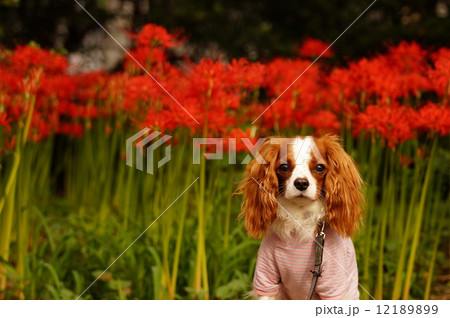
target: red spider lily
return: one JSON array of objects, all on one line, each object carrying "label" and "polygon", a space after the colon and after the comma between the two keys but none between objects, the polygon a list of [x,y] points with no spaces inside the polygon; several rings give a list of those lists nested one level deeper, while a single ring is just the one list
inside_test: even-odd
[{"label": "red spider lily", "polygon": [[78,138],[82,138],[84,131],[84,129],[82,125],[78,123],[61,123],[58,128],[57,133],[67,135]]},{"label": "red spider lily", "polygon": [[322,54],[322,56],[320,57],[329,58],[333,56],[333,51],[332,53],[331,48],[327,50],[328,46],[330,45],[326,43],[316,39],[311,38],[307,38],[299,49],[298,52],[300,56],[308,58],[314,58]]},{"label": "red spider lily", "polygon": [[181,122],[178,116],[174,116],[174,112],[165,109],[158,111],[153,109],[147,110],[147,114],[141,126],[146,127],[153,128],[151,129],[160,131],[164,133],[168,130],[173,130],[176,128],[181,126]]},{"label": "red spider lily", "polygon": [[78,89],[77,82],[75,77],[67,74],[57,74],[53,76],[44,76],[41,80],[41,84],[39,90],[39,95],[48,98],[52,98],[60,100],[67,100],[75,98]]},{"label": "red spider lily", "polygon": [[[153,24],[146,24],[138,34],[129,34],[130,37],[135,40],[136,48],[129,51],[132,58],[128,55],[125,56],[124,68],[131,74],[138,74],[143,73],[142,67],[149,71],[154,72],[156,67],[158,73],[163,71],[165,66],[170,65],[165,61],[167,60],[166,49],[178,46],[185,42],[177,35],[168,33],[167,30],[160,26]],[[140,64],[139,66],[136,61]]]},{"label": "red spider lily", "polygon": [[419,47],[416,43],[409,44],[405,42],[401,42],[398,46],[389,48],[389,52],[384,55],[380,55],[370,59],[364,58],[354,63],[350,63],[349,68],[332,70],[329,80],[330,90],[330,103],[334,109],[338,109],[342,104],[356,98],[359,103],[389,102],[402,97],[417,96],[422,92],[432,89],[427,72],[427,52]]},{"label": "red spider lily", "polygon": [[389,47],[387,55],[388,63],[397,69],[403,74],[410,73],[414,71],[418,73],[423,72],[426,68],[426,64],[427,52],[423,49],[415,42],[410,43],[403,41],[396,46]]},{"label": "red spider lily", "polygon": [[418,95],[420,91],[429,90],[431,87],[428,76],[426,74],[428,67],[427,58],[428,52],[423,49],[415,42],[409,43],[403,41],[397,46],[389,48],[387,56],[387,68],[394,72],[397,72],[400,76],[400,88],[404,96],[406,96],[410,93]]},{"label": "red spider lily", "polygon": [[98,110],[96,106],[90,105],[85,106],[79,105],[75,103],[67,101],[61,101],[58,108],[59,114],[64,115],[66,115],[72,118],[97,118],[98,116]]},{"label": "red spider lily", "polygon": [[2,153],[4,149],[5,152],[15,149],[17,142],[16,136],[13,136],[9,139],[7,139],[5,140],[3,149],[0,148],[0,156]]},{"label": "red spider lily", "polygon": [[23,96],[5,96],[7,97],[3,99],[4,103],[4,106],[6,106],[6,112],[8,115],[14,122],[18,120],[22,117],[25,110],[24,106],[24,100]]},{"label": "red spider lily", "polygon": [[139,105],[144,103],[147,108],[150,104],[150,102],[155,102],[160,99],[160,95],[161,90],[148,75],[141,75],[130,78],[127,84],[125,99],[125,109],[131,111],[136,112]]},{"label": "red spider lily", "polygon": [[9,130],[11,129],[10,125],[9,124],[12,120],[12,119],[7,117],[9,116],[5,113],[7,112],[0,112],[0,126],[5,128]]},{"label": "red spider lily", "polygon": [[[113,74],[98,72],[73,75],[66,74],[67,64],[66,58],[35,46],[18,46],[14,51],[2,50],[0,61],[0,124],[9,144],[29,108],[31,97],[36,100],[29,136],[36,142],[56,132],[78,136],[105,117],[116,119],[117,130],[130,124],[144,125],[163,131],[184,127],[190,129],[192,134],[211,136],[233,135],[244,136],[247,132],[235,127],[245,127],[273,103],[260,119],[261,132],[270,134],[276,131],[307,126],[315,129],[315,133],[337,132],[342,124],[356,132],[371,132],[387,139],[391,147],[408,139],[430,131],[444,135],[449,134],[448,112],[450,49],[444,48],[432,54],[415,43],[403,43],[388,47],[387,53],[349,63],[347,67],[334,68],[329,71],[321,70],[319,63],[309,67],[311,62],[306,60],[277,58],[265,64],[252,63],[245,59],[233,59],[230,64],[205,58],[196,64],[186,59],[180,68],[167,60],[167,50],[183,43],[179,36],[168,33],[164,28],[154,25],[147,25],[137,35],[131,35],[137,45],[131,53],[153,77],[149,76],[129,57],[125,56],[124,71]],[[300,50],[302,56],[318,56],[328,45],[309,38]],[[438,104],[419,99],[426,91],[435,91],[441,99]],[[413,100],[416,110],[404,104],[406,100]],[[200,124],[199,126],[181,107],[180,103]],[[332,56],[328,51],[324,56]],[[155,80],[165,88],[160,87]]]},{"label": "red spider lily", "polygon": [[96,71],[98,72],[83,73],[76,76],[75,78],[77,90],[76,94],[76,98],[79,102],[84,103],[94,100],[98,99],[105,85],[109,78],[107,74],[101,71]]},{"label": "red spider lily", "polygon": [[338,112],[342,110],[342,105],[346,104],[349,100],[356,97],[357,93],[357,89],[354,83],[355,80],[353,74],[349,72],[347,68],[334,68],[331,72],[327,79],[327,84],[329,88],[327,91],[327,103],[330,104],[333,110]]},{"label": "red spider lily", "polygon": [[7,67],[0,65],[0,72],[1,76],[0,85],[0,93],[6,94],[10,96],[17,93],[20,93],[22,88],[20,84],[22,79],[22,76],[14,72],[14,74],[10,69],[10,67]]},{"label": "red spider lily", "polygon": [[300,101],[314,99],[314,94],[319,92],[320,86],[320,77],[323,75],[315,63],[310,68],[311,62],[303,60],[291,60],[276,58],[267,65],[267,70],[269,93],[277,96],[279,95],[292,84],[293,84],[285,93],[283,96],[289,96],[291,99],[294,94],[303,100]]},{"label": "red spider lily", "polygon": [[142,75],[130,78],[126,86],[124,109],[129,117],[141,123],[145,126],[164,131],[168,129],[173,129],[183,124],[183,120],[185,120],[184,113],[173,101],[166,98],[165,92],[147,75]]},{"label": "red spider lily", "polygon": [[432,59],[434,63],[434,69],[429,70],[429,73],[434,91],[441,96],[445,96],[445,101],[450,94],[450,48],[442,48],[432,55]]},{"label": "red spider lily", "polygon": [[[383,102],[390,99],[394,99],[403,96],[399,86],[399,74],[391,71],[387,66],[388,64],[385,55],[370,59],[364,58],[354,63],[351,63],[348,69],[349,74],[347,74],[349,82],[347,84],[354,88],[350,90],[347,89],[346,99],[358,98],[360,102],[367,103],[372,96],[379,96]],[[337,83],[341,86],[346,84],[339,80]]]},{"label": "red spider lily", "polygon": [[251,142],[253,146],[256,142],[258,138],[252,137],[251,130],[249,127],[245,131],[239,128],[235,128],[230,131],[227,137],[223,139],[224,151],[236,150],[238,152],[248,152],[254,149],[249,149],[243,141],[243,139],[247,139]]},{"label": "red spider lily", "polygon": [[[286,128],[293,124],[299,128],[301,119],[305,113],[316,110],[321,101],[322,96],[321,91],[321,81],[320,79],[322,75],[319,69],[316,65],[311,66],[305,73],[305,71],[310,65],[310,61],[298,60],[287,60],[278,58],[267,65],[267,72],[268,92],[273,98],[273,104],[269,110],[264,114],[263,119],[269,126],[278,124],[280,128]],[[291,118],[295,118],[294,122]]]},{"label": "red spider lily", "polygon": [[135,39],[138,46],[148,46],[152,47],[161,46],[165,48],[169,48],[180,45],[184,42],[176,35],[168,33],[166,29],[158,25],[152,24],[146,24],[139,33],[135,35],[130,36]]},{"label": "red spider lily", "polygon": [[124,67],[128,73],[133,74],[140,74],[144,73],[143,67],[149,71],[154,72],[155,65],[161,66],[167,59],[166,53],[164,48],[154,47],[139,47],[134,50],[131,50],[130,53],[133,58],[127,55],[124,63]]},{"label": "red spider lily", "polygon": [[257,62],[255,63],[250,63],[245,57],[240,59],[232,59],[231,63],[228,67],[229,72],[231,77],[234,77],[232,81],[239,84],[242,88],[251,90],[259,88],[266,86],[267,81],[266,66],[263,64]]},{"label": "red spider lily", "polygon": [[386,105],[380,106],[370,105],[367,108],[365,113],[360,113],[355,117],[354,130],[354,134],[357,135],[362,131],[374,133],[387,140],[389,148],[394,148],[399,143],[415,137],[414,128],[416,127],[417,119],[417,115],[413,108],[409,106],[401,106],[391,107]]},{"label": "red spider lily", "polygon": [[42,67],[47,73],[51,74],[55,74],[65,72],[67,68],[67,59],[64,57],[55,53],[50,52],[46,50],[43,50],[35,46],[18,46],[13,52],[10,57],[11,69],[20,74],[25,74],[28,69],[36,67]]},{"label": "red spider lily", "polygon": [[[293,124],[294,110],[292,106],[292,102],[285,98],[281,98],[270,107],[270,103],[264,104],[263,107],[258,107],[260,111],[254,113],[259,116],[264,110],[265,112],[261,118],[262,119],[264,128],[270,130],[274,128],[277,129],[285,129],[289,128]],[[296,128],[297,127],[301,126],[301,122],[295,121]],[[297,117],[301,117],[302,112],[297,110]]]},{"label": "red spider lily", "polygon": [[417,127],[426,131],[433,131],[442,135],[442,136],[450,134],[450,108],[434,104],[434,103],[429,102],[417,111]]},{"label": "red spider lily", "polygon": [[34,142],[36,143],[48,137],[52,132],[52,126],[56,126],[55,124],[50,121],[47,120],[40,116],[33,116],[32,120],[31,127],[28,138]]},{"label": "red spider lily", "polygon": [[338,118],[332,111],[323,110],[312,114],[305,116],[304,121],[305,124],[316,129],[315,133],[319,136],[327,133],[331,133],[335,134],[339,132],[341,124]]},{"label": "red spider lily", "polygon": [[[201,124],[198,128],[203,127],[206,123],[206,128],[210,135],[220,135],[226,133],[226,127],[234,125],[235,121],[232,115],[239,108],[240,102],[240,98],[238,84],[235,77],[230,76],[227,66],[218,61],[214,61],[210,59],[202,59],[197,66],[195,64],[184,79],[179,81],[177,88],[179,100]],[[184,125],[194,125],[190,127],[197,128],[197,125],[184,113]]]}]

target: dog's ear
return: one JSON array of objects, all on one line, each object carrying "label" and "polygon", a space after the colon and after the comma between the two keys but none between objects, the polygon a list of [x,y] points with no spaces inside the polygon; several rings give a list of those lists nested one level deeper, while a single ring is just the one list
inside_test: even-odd
[{"label": "dog's ear", "polygon": [[343,236],[346,237],[353,235],[358,228],[361,220],[362,213],[361,206],[364,201],[362,190],[363,182],[360,176],[355,163],[351,157],[346,153],[341,145],[338,137],[328,135],[320,138],[320,142],[324,145],[325,153],[328,169],[325,179],[325,197],[327,214],[327,221],[333,229]]},{"label": "dog's ear", "polygon": [[276,166],[278,159],[279,149],[279,145],[271,144],[269,139],[260,148],[259,153],[266,163],[261,163],[255,158],[247,165],[244,177],[235,193],[243,193],[242,211],[239,218],[245,217],[245,225],[249,236],[256,238],[260,238],[264,234],[275,219],[277,214],[278,204],[276,199],[278,195],[278,179],[276,173]]}]

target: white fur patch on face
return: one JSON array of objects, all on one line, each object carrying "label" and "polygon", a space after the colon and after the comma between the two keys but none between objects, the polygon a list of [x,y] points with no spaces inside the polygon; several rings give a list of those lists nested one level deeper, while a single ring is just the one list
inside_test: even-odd
[{"label": "white fur patch on face", "polygon": [[[286,184],[285,199],[291,199],[305,197],[314,200],[316,199],[317,187],[317,183],[309,168],[309,164],[312,158],[311,153],[313,151],[317,148],[312,137],[308,136],[303,138],[295,138],[295,142],[291,144],[292,148],[292,152],[290,154],[294,156],[293,160],[295,163],[295,167],[289,179],[287,179]],[[298,187],[299,182],[303,184],[303,187]],[[308,187],[304,187],[306,183]],[[296,181],[298,183],[296,188]]]}]

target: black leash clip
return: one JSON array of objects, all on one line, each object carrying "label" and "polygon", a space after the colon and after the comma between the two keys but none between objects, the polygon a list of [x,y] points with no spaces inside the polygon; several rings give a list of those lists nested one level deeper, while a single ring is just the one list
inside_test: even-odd
[{"label": "black leash clip", "polygon": [[322,276],[322,272],[323,272],[321,268],[323,259],[323,252],[325,241],[326,234],[325,236],[324,230],[325,222],[322,222],[320,231],[317,232],[315,240],[315,251],[314,270],[310,270],[313,276],[310,289],[308,295],[307,300],[311,300],[316,288],[318,278]]}]

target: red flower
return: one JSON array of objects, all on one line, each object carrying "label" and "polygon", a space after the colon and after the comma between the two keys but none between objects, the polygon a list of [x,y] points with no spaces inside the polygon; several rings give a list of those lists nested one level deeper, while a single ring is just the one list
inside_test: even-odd
[{"label": "red flower", "polygon": [[417,119],[417,114],[410,106],[401,106],[391,107],[386,105],[380,106],[370,105],[372,106],[368,106],[365,113],[360,113],[355,117],[354,134],[357,135],[362,131],[375,133],[388,141],[388,146],[393,149],[398,144],[415,137],[414,128],[416,127]]},{"label": "red flower", "polygon": [[425,106],[419,109],[417,118],[418,122],[416,123],[417,127],[425,130],[426,131],[434,131],[441,134],[442,136],[450,134],[450,108],[448,107],[440,106],[430,102],[428,102]]},{"label": "red flower", "polygon": [[251,141],[252,145],[256,144],[257,138],[253,137],[251,137],[251,129],[247,128],[245,131],[239,128],[236,128],[231,130],[227,137],[223,139],[224,145],[224,151],[228,151],[231,149],[235,150],[238,152],[247,152],[252,150],[254,149],[248,149],[248,148],[243,141],[243,139],[247,139],[247,140]]},{"label": "red flower", "polygon": [[84,129],[82,125],[77,123],[61,123],[61,124],[58,129],[57,133],[67,135],[78,138],[81,138],[83,135]]},{"label": "red flower", "polygon": [[[237,84],[236,77],[231,76],[227,66],[220,62],[205,58],[200,61],[198,65],[193,65],[191,69],[182,80],[178,80],[175,87],[179,100],[190,113],[199,121],[200,125],[198,125],[186,114],[181,111],[182,119],[182,125],[187,125],[202,132],[205,122],[210,135],[220,135],[226,133],[226,127],[234,125],[236,121],[233,115],[240,105],[241,98]],[[174,107],[179,108],[164,95],[163,98]],[[177,108],[176,112],[181,112]]]},{"label": "red flower", "polygon": [[25,74],[28,69],[34,67],[40,67],[44,68],[47,73],[55,74],[65,72],[67,68],[67,59],[62,56],[34,46],[18,46],[10,57],[12,69],[21,74]]},{"label": "red flower", "polygon": [[316,110],[322,101],[323,95],[322,93],[323,89],[321,79],[323,75],[317,65],[310,66],[310,62],[303,60],[289,60],[278,58],[267,64],[267,81],[268,85],[267,92],[271,98],[271,102],[267,106],[272,105],[269,110],[264,113],[263,119],[266,124],[266,127],[271,128],[277,125],[281,128],[291,127],[293,125],[297,127],[301,126],[302,117],[306,114]]},{"label": "red flower", "polygon": [[231,77],[233,77],[233,82],[235,82],[242,86],[243,88],[250,89],[260,88],[266,85],[266,65],[257,62],[255,63],[250,63],[245,57],[240,59],[232,59],[231,63],[228,67],[229,72]]},{"label": "red flower", "polygon": [[[67,62],[65,57],[34,46],[18,46],[14,51],[0,50],[0,127],[6,138],[2,138],[3,147],[11,147],[14,143],[12,136],[22,127],[31,101],[35,102],[29,137],[36,142],[57,132],[81,138],[84,129],[88,129],[103,119],[106,134],[132,124],[143,125],[159,130],[189,129],[192,134],[215,137],[226,135],[240,139],[249,135],[251,131],[233,127],[246,127],[261,114],[260,133],[265,134],[307,126],[315,129],[315,133],[338,132],[342,124],[356,133],[367,132],[387,140],[390,147],[423,133],[432,132],[447,136],[450,132],[450,111],[447,107],[450,93],[450,49],[444,47],[432,55],[415,43],[404,42],[387,48],[387,53],[351,62],[348,66],[328,70],[316,64],[312,65],[310,60],[277,58],[265,64],[252,63],[245,59],[233,59],[230,64],[206,58],[195,64],[187,58],[175,64],[168,60],[168,49],[181,44],[180,37],[155,24],[149,24],[133,37],[136,46],[131,52],[135,58],[153,77],[148,76],[130,57],[125,56],[124,71],[111,74],[99,72],[72,75],[66,74]],[[300,55],[308,58],[320,55],[331,57],[331,52],[325,50],[328,44],[308,38],[299,50]],[[237,151],[245,150],[246,146],[238,141],[236,145]],[[182,108],[183,106],[200,124],[199,126]],[[428,91],[436,92],[440,100],[435,101],[436,94],[421,94]],[[417,110],[404,103],[411,102]],[[433,103],[426,101],[429,96],[433,99]],[[229,142],[225,147],[234,147]]]},{"label": "red flower", "polygon": [[[168,33],[166,29],[160,26],[153,24],[146,24],[138,34],[129,34],[130,37],[135,40],[136,48],[129,51],[131,57],[127,54],[125,57],[124,68],[131,74],[139,74],[143,73],[142,66],[153,73],[156,66],[157,73],[161,72],[164,67],[169,64],[165,63],[167,58],[166,51],[169,48],[175,47],[183,44],[184,40],[181,40],[179,35]],[[140,64],[139,66],[136,61]]]},{"label": "red flower", "polygon": [[427,52],[420,48],[419,44],[402,42],[398,46],[389,48],[388,54],[380,55],[370,59],[364,58],[350,64],[348,68],[338,69],[332,71],[328,81],[330,86],[329,98],[330,102],[334,109],[337,109],[352,99],[356,99],[358,103],[363,103],[365,104],[382,102],[389,103],[394,100],[402,97],[419,96],[420,92],[426,91],[432,88],[427,72]]},{"label": "red flower", "polygon": [[50,135],[52,131],[51,122],[50,122],[46,120],[41,116],[37,115],[35,115],[32,119],[31,127],[28,138],[32,140],[32,141],[36,143],[46,138]]},{"label": "red flower", "polygon": [[[160,63],[166,62],[167,57],[164,48],[156,47],[139,47],[134,50],[131,50],[130,53],[133,58],[126,54],[124,66],[128,73],[133,74],[140,74],[145,73],[142,67],[154,74],[155,64]],[[136,61],[139,63],[137,65]]]},{"label": "red flower", "polygon": [[429,71],[429,75],[431,79],[433,89],[441,96],[450,96],[450,48],[442,48],[432,55],[432,57],[434,64],[434,69]]},{"label": "red flower", "polygon": [[427,59],[428,52],[423,49],[415,42],[409,43],[402,41],[397,46],[389,48],[386,65],[388,69],[399,74],[399,86],[403,96],[407,96],[411,93],[415,96],[419,94],[420,91],[425,91],[431,89],[431,84],[427,75],[428,64]]},{"label": "red flower", "polygon": [[101,93],[104,88],[105,84],[109,79],[108,75],[102,71],[98,71],[96,72],[92,72],[79,74],[75,77],[76,87],[76,99],[80,102],[84,103],[89,101],[98,99]]},{"label": "red flower", "polygon": [[77,87],[78,89],[76,80],[73,76],[65,74],[57,74],[53,76],[43,76],[39,90],[39,94],[41,94],[48,98],[50,97],[58,99],[63,99],[65,100],[74,98],[76,93]]},{"label": "red flower", "polygon": [[1,113],[0,111],[0,126],[2,126],[9,130],[11,129],[10,125],[8,124],[13,120],[10,118],[8,118],[8,116],[6,112],[2,111]]},{"label": "red flower", "polygon": [[308,58],[315,58],[322,54],[321,58],[322,57],[329,58],[333,56],[333,54],[330,47],[327,51],[329,44],[321,41],[317,39],[307,38],[299,49],[298,52],[300,56]]},{"label": "red flower", "polygon": [[330,111],[323,110],[312,114],[305,116],[304,121],[307,125],[316,129],[315,133],[318,135],[322,135],[328,133],[334,133],[334,134],[338,133],[341,125],[336,115]]},{"label": "red flower", "polygon": [[158,46],[163,46],[164,48],[168,48],[181,45],[184,42],[180,40],[178,36],[168,33],[166,29],[158,25],[154,24],[146,24],[142,29],[137,35],[132,35],[132,37],[136,39],[137,46],[149,46],[153,47]]}]

